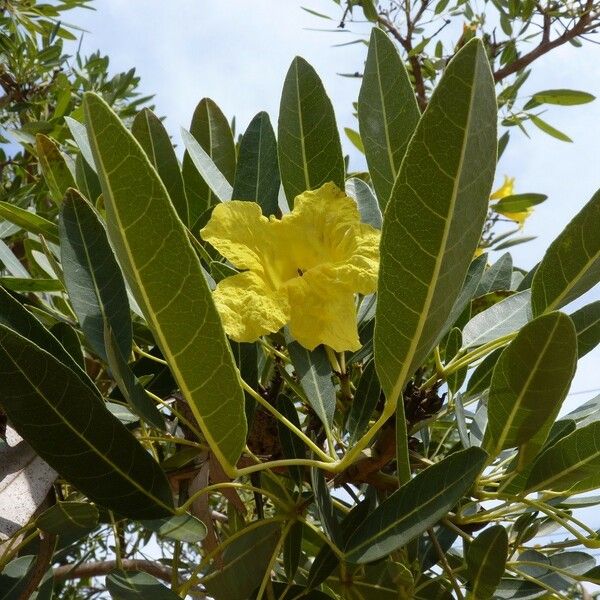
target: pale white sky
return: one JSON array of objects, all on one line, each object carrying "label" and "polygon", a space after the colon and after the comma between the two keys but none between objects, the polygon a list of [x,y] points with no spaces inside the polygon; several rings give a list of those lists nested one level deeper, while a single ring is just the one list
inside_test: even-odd
[{"label": "pale white sky", "polygon": [[[317,69],[334,104],[340,131],[346,126],[357,128],[352,112],[352,103],[358,96],[359,80],[338,77],[337,73],[361,70],[366,51],[362,43],[337,49],[331,45],[355,39],[351,34],[316,33],[305,28],[328,27],[336,23],[316,19],[300,9],[300,2],[292,0],[222,0],[217,3],[197,0],[96,0],[97,11],[80,11],[75,22],[87,30],[82,47],[87,53],[99,48],[110,57],[112,69],[124,70],[135,66],[142,79],[142,91],[154,94],[158,114],[167,117],[165,125],[178,141],[180,126],[188,127],[195,105],[205,95],[216,101],[228,117],[236,116],[238,132],[242,132],[254,114],[262,109],[268,111],[275,126],[281,88],[288,66],[295,55],[302,55]],[[573,138],[574,144],[566,144],[530,128],[530,141],[513,127],[511,142],[499,166],[497,179],[500,184],[503,173],[517,178],[516,192],[543,192],[550,197],[527,222],[526,234],[539,236],[537,240],[511,250],[517,265],[528,268],[538,262],[547,246],[600,186],[600,105],[599,101],[578,107],[551,107],[544,118]],[[567,45],[539,60],[521,93],[528,94],[544,89],[565,88],[584,89],[600,97],[600,46],[586,44],[581,50]],[[600,388],[600,348],[580,361],[572,392]],[[321,12],[337,13],[331,0],[305,0],[301,3]],[[342,133],[342,143],[355,168],[360,165],[361,158]],[[589,393],[569,397],[568,404],[572,408],[597,394]],[[600,298],[600,286],[577,303],[576,307]]]}]

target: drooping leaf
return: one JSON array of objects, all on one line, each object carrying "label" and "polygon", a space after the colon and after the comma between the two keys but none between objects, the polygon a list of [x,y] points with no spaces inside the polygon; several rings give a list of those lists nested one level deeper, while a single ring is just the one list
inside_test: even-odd
[{"label": "drooping leaf", "polygon": [[551,125],[544,120],[540,117],[536,115],[531,114],[529,117],[532,123],[539,129],[545,133],[561,141],[567,142],[571,143],[573,140],[567,135],[561,131]]},{"label": "drooping leaf", "polygon": [[473,317],[465,326],[463,330],[463,346],[466,348],[478,346],[515,332],[531,320],[532,316],[530,303],[531,295],[530,290],[524,290],[500,301]]},{"label": "drooping leaf", "polygon": [[595,97],[591,94],[583,91],[566,89],[554,89],[537,92],[531,97],[538,103],[553,104],[566,106],[583,104],[594,101]]},{"label": "drooping leaf", "polygon": [[381,229],[382,225],[382,214],[376,198],[368,184],[358,178],[354,177],[346,180],[346,193],[351,197],[355,199],[358,206],[361,217],[361,221],[371,225],[377,229]]},{"label": "drooping leaf", "polygon": [[[205,97],[200,101],[195,110],[191,121],[190,130],[191,135],[208,156],[229,184],[233,185],[235,173],[235,149],[233,137],[229,123],[215,102]],[[182,169],[184,184],[189,210],[189,227],[196,234],[195,225],[200,216],[213,204],[217,201],[207,183],[203,178],[203,174],[199,173],[188,151],[184,155]]]},{"label": "drooping leaf", "polygon": [[146,600],[177,600],[181,597],[171,590],[153,576],[145,572],[135,571],[128,572],[121,570],[115,570],[106,576],[106,587],[110,594],[113,600],[138,600],[142,598]]},{"label": "drooping leaf", "polygon": [[358,563],[371,562],[387,555],[394,550],[404,545],[434,525],[468,490],[484,465],[487,455],[483,450],[473,447],[453,454],[438,463],[424,470],[384,500],[367,519],[357,527],[345,547],[346,558],[349,562]]},{"label": "drooping leaf", "polygon": [[470,585],[470,592],[473,599],[486,600],[493,597],[494,592],[505,572],[505,566],[508,555],[508,536],[505,528],[500,525],[495,525],[481,532],[470,545],[466,554],[467,569]]},{"label": "drooping leaf", "polygon": [[420,118],[420,112],[416,101],[415,94],[403,61],[389,37],[381,29],[374,27],[371,31],[369,46],[358,102],[358,116],[361,136],[372,181],[381,209],[385,208],[410,139]]},{"label": "drooping leaf", "polygon": [[64,291],[64,288],[62,284],[59,280],[46,278],[42,279],[28,277],[24,278],[16,277],[0,277],[0,285],[10,290],[18,292],[49,292]]},{"label": "drooping leaf", "polygon": [[319,517],[321,526],[329,538],[335,543],[340,543],[341,539],[341,531],[328,487],[322,471],[315,468],[311,468],[311,478],[312,488]]},{"label": "drooping leaf", "polygon": [[578,358],[581,358],[595,348],[600,342],[600,301],[596,301],[581,308],[570,315],[575,327],[577,334],[578,354]]},{"label": "drooping leaf", "polygon": [[65,121],[83,157],[89,166],[95,171],[95,165],[85,125],[73,118],[66,116]]},{"label": "drooping leaf", "polygon": [[147,518],[163,516],[173,510],[170,487],[162,470],[130,432],[107,411],[102,401],[71,370],[52,355],[3,325],[0,325],[0,366],[1,404],[16,430],[50,466],[92,500],[108,507],[125,516]]},{"label": "drooping leaf", "polygon": [[280,536],[281,523],[272,521],[263,521],[260,525],[249,530],[230,544],[223,552],[222,569],[217,564],[204,576],[202,582],[206,589],[209,596],[223,600],[238,600],[246,597],[259,586]]},{"label": "drooping leaf", "polygon": [[279,214],[278,200],[280,181],[276,138],[268,114],[260,111],[252,120],[248,126],[240,142],[239,153],[232,196],[236,200],[248,200],[260,204],[263,214],[267,216]]},{"label": "drooping leaf", "polygon": [[58,229],[56,224],[34,213],[4,201],[0,201],[0,217],[35,235],[42,234],[49,242],[58,243]]},{"label": "drooping leaf", "polygon": [[308,190],[313,190],[330,181],[336,184],[340,189],[344,189],[344,165],[339,134],[332,105],[326,93],[321,80],[311,65],[300,57],[296,57],[292,62],[285,79],[281,99],[278,126],[278,153],[281,178],[290,209],[296,196]]},{"label": "drooping leaf", "polygon": [[524,211],[531,207],[541,203],[547,199],[547,195],[536,193],[524,193],[507,196],[502,198],[492,206],[493,210],[501,214],[506,213],[519,212]]},{"label": "drooping leaf", "polygon": [[[493,81],[485,52],[480,42],[475,39],[465,45],[449,64],[411,140],[385,212],[381,244],[381,259],[374,344],[377,373],[389,403],[395,403],[407,381],[437,343],[460,291],[479,240],[488,205],[496,159],[496,103]],[[407,465],[400,465],[406,476]]]},{"label": "drooping leaf", "polygon": [[600,189],[550,245],[533,278],[532,287],[532,302],[533,312],[536,316],[559,308],[580,296],[596,284],[600,278],[600,216]]},{"label": "drooping leaf", "polygon": [[[109,234],[133,292],[177,381],[179,386],[211,448],[225,469],[232,470],[244,446],[247,428],[244,413],[244,398],[230,349],[197,256],[158,176],[139,145],[104,101],[90,93],[84,103],[92,146],[105,198]],[[165,270],[171,275],[165,278]]]},{"label": "drooping leaf", "polygon": [[41,169],[52,199],[58,206],[62,201],[64,196],[68,188],[75,186],[75,181],[64,157],[61,153],[59,148],[54,141],[42,134],[36,134],[36,149]]},{"label": "drooping leaf", "polygon": [[[301,440],[287,427],[279,421],[277,423],[279,437],[284,457],[288,459],[306,459],[306,448]],[[298,414],[293,402],[285,394],[279,394],[277,401],[277,408],[282,415],[298,428],[301,428]],[[296,483],[300,485],[304,479],[302,467],[292,465],[289,469],[290,474]]]},{"label": "drooping leaf", "polygon": [[593,490],[600,486],[600,421],[596,421],[578,429],[560,440],[539,456],[533,466],[526,485],[526,491],[544,490],[561,491],[567,491],[572,494]]},{"label": "drooping leaf", "polygon": [[283,561],[285,573],[290,582],[293,580],[298,569],[301,557],[302,550],[303,528],[302,522],[298,521],[292,525],[284,541],[283,554]]},{"label": "drooping leaf", "polygon": [[534,320],[522,328],[516,337],[503,352],[494,368],[488,399],[488,424],[484,446],[494,455],[506,448],[518,447],[526,443],[543,427],[553,423],[565,398],[575,371],[577,356],[577,347],[575,329],[571,320],[563,313],[551,313]]},{"label": "drooping leaf", "polygon": [[132,329],[129,305],[124,279],[109,242],[104,226],[94,208],[75,190],[71,189],[67,194],[61,207],[59,224],[61,260],[66,286],[72,306],[87,339],[94,350],[106,363],[108,359],[104,339],[104,327],[109,326],[114,333],[116,343],[122,356],[129,357],[132,346]]},{"label": "drooping leaf", "polygon": [[180,541],[191,543],[198,543],[202,541],[206,535],[207,531],[206,526],[198,519],[192,515],[187,514],[160,519],[141,521],[142,526],[147,529],[156,533],[160,536]]},{"label": "drooping leaf", "polygon": [[92,504],[85,502],[68,501],[66,502],[61,501],[42,513],[36,520],[36,526],[41,530],[59,535],[67,535],[84,534],[94,529],[98,523],[99,513],[97,508]]},{"label": "drooping leaf", "polygon": [[184,224],[189,225],[188,205],[179,163],[168,133],[161,121],[150,109],[146,108],[137,114],[133,122],[131,131],[146,153],[152,164],[160,176],[178,215]]}]

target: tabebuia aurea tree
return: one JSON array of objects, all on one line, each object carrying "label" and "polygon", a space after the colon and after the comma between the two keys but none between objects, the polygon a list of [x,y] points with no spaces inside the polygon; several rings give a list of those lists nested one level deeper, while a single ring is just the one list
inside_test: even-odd
[{"label": "tabebuia aurea tree", "polygon": [[[534,271],[523,273],[506,254],[491,266],[478,249],[492,191],[497,155],[497,102],[488,58],[480,40],[468,41],[449,63],[422,113],[401,60],[377,60],[395,51],[388,38],[375,28],[369,44],[385,49],[366,65],[388,75],[386,90],[365,74],[357,109],[371,178],[347,178],[333,107],[315,70],[300,57],[293,60],[284,82],[276,134],[266,112],[255,116],[236,147],[229,125],[214,102],[202,99],[183,138],[186,150],[181,165],[161,121],[149,110],[140,111],[129,128],[98,94],[87,93],[74,127],[84,177],[76,177],[51,138],[37,138],[44,177],[54,188],[55,220],[7,205],[1,214],[37,242],[30,254],[47,276],[30,273],[29,289],[5,276],[0,294],[0,405],[7,417],[7,446],[22,438],[46,476],[45,504],[1,546],[0,586],[16,596],[37,590],[37,598],[99,597],[107,591],[115,598],[318,599],[584,598],[584,582],[600,583],[600,573],[591,552],[600,538],[573,510],[600,502],[581,495],[600,488],[600,397],[558,419],[579,359],[600,341],[600,301],[573,312],[568,306],[600,280],[600,194],[596,194],[550,246]],[[540,536],[554,527],[560,534],[550,542]],[[388,110],[388,98],[402,99]],[[99,547],[111,556],[99,561]]]}]

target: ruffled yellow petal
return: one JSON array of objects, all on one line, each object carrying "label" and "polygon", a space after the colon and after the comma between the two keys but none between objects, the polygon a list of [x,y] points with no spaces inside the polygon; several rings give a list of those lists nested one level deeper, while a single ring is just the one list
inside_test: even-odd
[{"label": "ruffled yellow petal", "polygon": [[200,232],[201,238],[208,242],[236,267],[240,269],[250,269],[262,271],[263,265],[262,257],[265,250],[266,235],[269,224],[268,219],[262,215],[260,206],[254,202],[238,201],[231,201],[216,205],[208,223]]},{"label": "ruffled yellow petal", "polygon": [[312,350],[320,344],[324,344],[339,352],[347,350],[356,351],[361,345],[358,336],[354,295],[346,286],[337,284],[318,268],[307,272],[304,276],[293,279],[286,284],[291,312],[289,324],[291,335],[305,348]]},{"label": "ruffled yellow petal", "polygon": [[515,178],[510,178],[504,175],[504,181],[501,187],[492,193],[489,200],[498,200],[503,198],[514,194],[514,186]]},{"label": "ruffled yellow petal", "polygon": [[290,309],[285,291],[274,291],[270,289],[260,275],[250,270],[224,279],[217,286],[213,294],[213,298],[227,335],[237,342],[249,342],[257,340],[260,336],[277,331],[287,323],[290,317]]}]

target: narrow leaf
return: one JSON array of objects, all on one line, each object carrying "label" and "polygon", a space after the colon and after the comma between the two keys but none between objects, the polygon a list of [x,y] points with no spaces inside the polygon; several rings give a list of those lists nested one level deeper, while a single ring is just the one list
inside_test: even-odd
[{"label": "narrow leaf", "polygon": [[161,121],[150,109],[146,108],[137,114],[132,125],[132,133],[144,150],[163,182],[178,215],[184,224],[189,225],[189,219],[188,208],[180,166],[168,133]]},{"label": "narrow leaf", "polygon": [[368,184],[358,178],[354,177],[347,180],[345,188],[348,195],[356,200],[361,217],[361,221],[371,225],[377,229],[381,229],[382,225],[382,214],[378,204],[377,200]]},{"label": "narrow leaf", "polygon": [[420,113],[413,88],[403,61],[390,38],[381,29],[374,27],[371,31],[369,46],[358,102],[358,116],[361,136],[370,173],[379,203],[383,211],[387,203],[410,139],[420,118]]},{"label": "narrow leaf", "polygon": [[29,232],[37,235],[42,234],[49,242],[58,243],[58,230],[56,225],[50,221],[34,213],[4,201],[0,201],[0,217],[12,223]]},{"label": "narrow leaf", "polygon": [[[190,130],[191,135],[209,158],[221,175],[233,186],[236,160],[234,140],[228,121],[219,108],[212,100],[205,98],[200,101],[195,110],[191,121]],[[188,151],[184,155],[182,169],[184,184],[189,210],[189,226],[194,232],[197,220],[209,207],[217,202],[208,183],[204,178],[204,173],[198,171],[196,164],[192,159]],[[224,199],[231,199],[230,195]]]},{"label": "narrow leaf", "polygon": [[43,134],[36,134],[36,149],[38,156],[40,167],[52,198],[56,204],[60,205],[68,188],[75,186],[75,181],[64,157],[55,142]]},{"label": "narrow leaf", "polygon": [[239,154],[234,183],[232,198],[238,200],[247,200],[256,202],[260,205],[265,216],[275,215],[279,214],[278,198],[280,181],[276,138],[268,114],[264,112],[260,112],[252,119],[245,132],[240,143]]},{"label": "narrow leaf", "polygon": [[355,563],[362,563],[374,561],[405,545],[410,541],[437,523],[441,517],[447,513],[469,489],[485,463],[488,454],[478,448],[473,447],[452,454],[438,463],[424,470],[384,500],[370,516],[358,526],[345,547],[347,561]]},{"label": "narrow leaf", "polygon": [[313,190],[330,181],[336,184],[340,189],[344,189],[344,165],[339,134],[332,105],[326,93],[321,80],[311,65],[301,58],[296,56],[289,69],[283,87],[280,106],[278,128],[278,153],[281,178],[289,206],[292,208],[296,196],[308,190]]},{"label": "narrow leaf", "polygon": [[67,194],[61,208],[59,226],[61,246],[61,262],[64,273],[65,283],[73,309],[78,319],[85,336],[96,353],[106,362],[107,358],[104,336],[104,327],[109,326],[112,330],[121,355],[127,357],[131,354],[132,342],[132,329],[129,304],[124,279],[109,242],[104,226],[93,207],[77,192],[71,189]]},{"label": "narrow leaf", "polygon": [[575,327],[577,335],[578,354],[578,358],[581,358],[595,348],[600,342],[600,301],[596,301],[581,308],[570,315]]}]

